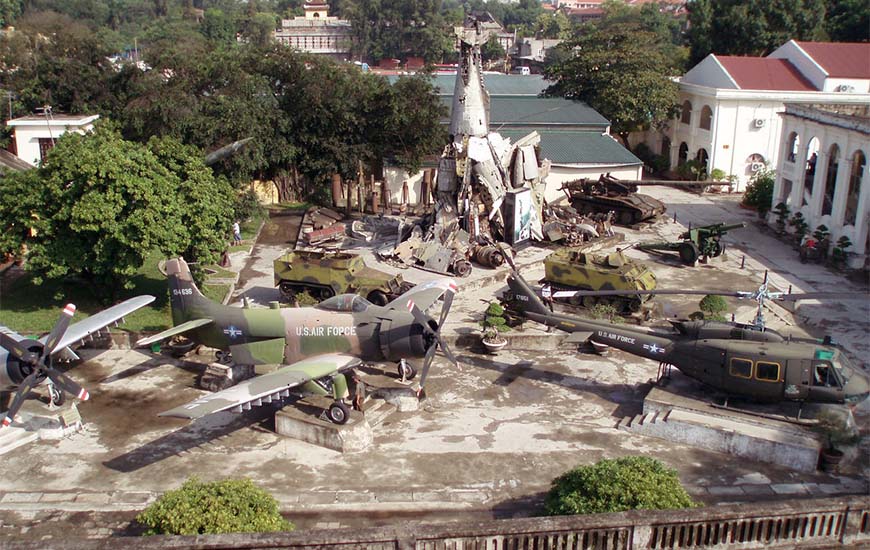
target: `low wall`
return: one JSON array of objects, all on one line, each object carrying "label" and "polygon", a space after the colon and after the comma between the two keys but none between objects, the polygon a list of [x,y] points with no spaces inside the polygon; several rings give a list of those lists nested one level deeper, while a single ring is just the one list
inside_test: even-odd
[{"label": "low wall", "polygon": [[[213,549],[290,548],[400,550],[431,550],[452,549],[499,550],[504,548],[553,549],[649,549],[698,548],[721,549],[802,548],[866,548],[870,543],[870,497],[858,497],[768,502],[751,505],[725,505],[685,510],[649,511],[638,510],[619,513],[425,525],[409,522],[378,528],[318,530],[282,533],[182,536],[155,536],[132,539],[78,540],[66,539],[52,543],[57,547],[71,549],[129,547],[141,549],[165,549],[188,548]],[[6,542],[6,548],[40,548],[45,546],[37,542]]]}]

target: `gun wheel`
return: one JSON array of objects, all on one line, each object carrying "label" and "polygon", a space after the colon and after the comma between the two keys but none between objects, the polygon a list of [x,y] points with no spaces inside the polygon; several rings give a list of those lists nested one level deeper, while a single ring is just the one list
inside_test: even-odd
[{"label": "gun wheel", "polygon": [[397,370],[399,377],[405,380],[411,380],[417,375],[416,369],[406,362],[400,362],[397,367]]}]

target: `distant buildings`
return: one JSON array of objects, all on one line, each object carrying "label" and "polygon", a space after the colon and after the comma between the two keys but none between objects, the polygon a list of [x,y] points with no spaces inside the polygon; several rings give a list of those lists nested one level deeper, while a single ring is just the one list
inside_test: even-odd
[{"label": "distant buildings", "polygon": [[282,19],[281,27],[274,32],[274,37],[278,42],[304,52],[328,56],[340,60],[350,59],[352,38],[350,21],[340,19],[328,15],[329,6],[326,0],[307,0],[303,6],[306,15],[289,19]]},{"label": "distant buildings", "polygon": [[23,161],[33,166],[37,166],[44,159],[46,154],[54,145],[57,139],[65,133],[70,132],[84,133],[93,129],[94,123],[100,115],[67,115],[46,113],[42,115],[33,115],[7,120],[7,125],[13,129],[13,152]]}]

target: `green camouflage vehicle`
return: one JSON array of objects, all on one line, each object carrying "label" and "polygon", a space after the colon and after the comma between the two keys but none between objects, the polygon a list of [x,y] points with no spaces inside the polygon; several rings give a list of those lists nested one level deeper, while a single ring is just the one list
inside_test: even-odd
[{"label": "green camouflage vehicle", "polygon": [[339,294],[353,293],[363,296],[373,304],[382,306],[414,286],[404,281],[400,275],[392,275],[366,266],[361,256],[342,252],[334,253],[307,251],[292,251],[284,254],[273,262],[275,284],[279,289],[283,301],[292,302],[296,294],[306,292],[318,300],[323,300]]},{"label": "green camouflage vehicle", "polygon": [[[549,282],[554,292],[577,290],[595,291],[606,290],[654,290],[656,286],[656,278],[653,272],[643,263],[628,259],[622,252],[616,252],[606,255],[595,255],[566,248],[555,251],[545,259],[545,280]],[[571,296],[563,299],[573,305],[592,307],[598,304],[612,304],[622,312],[639,312],[643,306],[653,296],[648,295],[610,296]]]}]

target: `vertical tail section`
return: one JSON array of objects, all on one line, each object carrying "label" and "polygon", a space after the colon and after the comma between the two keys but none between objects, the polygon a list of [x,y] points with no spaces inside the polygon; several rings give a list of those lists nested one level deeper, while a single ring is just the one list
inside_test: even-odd
[{"label": "vertical tail section", "polygon": [[518,303],[525,312],[536,313],[542,315],[551,315],[550,310],[543,304],[534,291],[515,269],[507,279],[508,286]]},{"label": "vertical tail section", "polygon": [[171,308],[174,324],[179,324],[191,318],[195,306],[203,303],[210,302],[199,290],[194,282],[188,265],[182,257],[166,261],[166,272],[168,276]]}]

